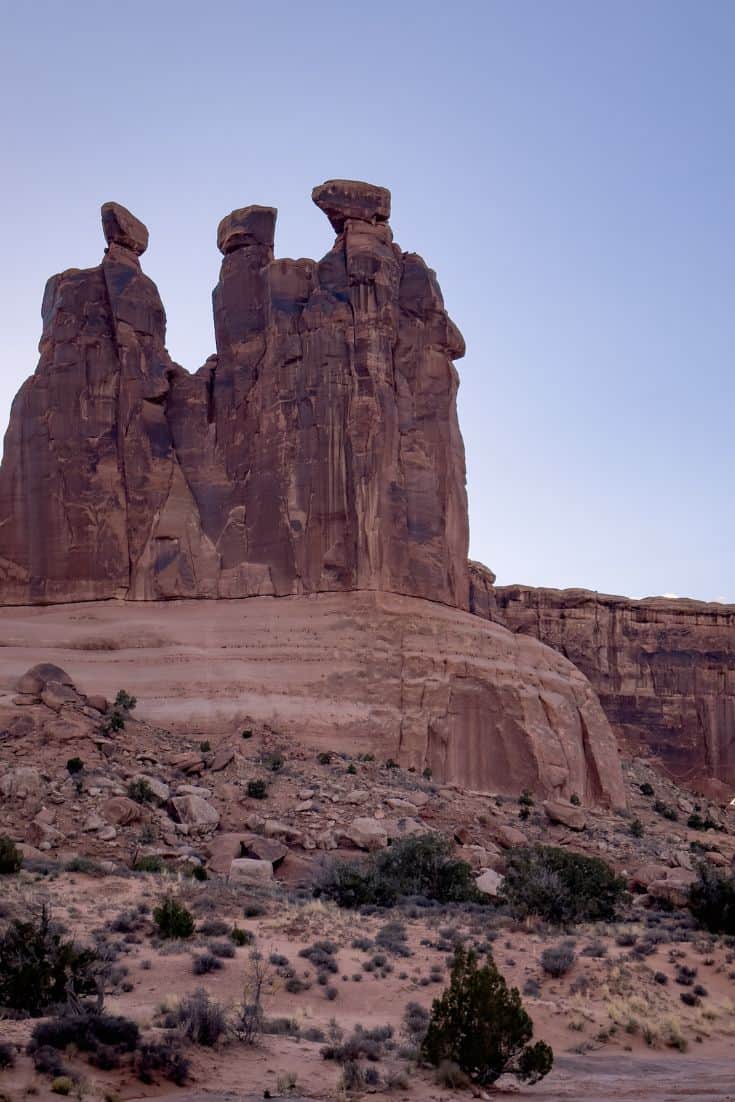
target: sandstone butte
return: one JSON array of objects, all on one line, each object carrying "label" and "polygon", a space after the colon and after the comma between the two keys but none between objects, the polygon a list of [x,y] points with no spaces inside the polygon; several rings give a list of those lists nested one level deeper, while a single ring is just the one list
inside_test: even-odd
[{"label": "sandstone butte", "polygon": [[[719,614],[726,622],[713,651],[709,605],[682,622],[677,601],[649,616],[646,602],[628,617],[641,624],[640,637],[618,630],[613,652],[600,646],[597,626],[568,628],[568,597],[549,591],[503,591],[486,568],[469,563],[464,451],[455,408],[462,337],[446,313],[436,276],[418,255],[400,251],[389,227],[390,192],[355,181],[327,181],[311,195],[338,236],[322,261],[274,259],[275,209],[248,206],[223,217],[216,236],[223,261],[213,296],[216,352],[194,375],[172,362],[165,348],[165,314],[157,289],[140,267],[149,232],[127,209],[111,202],[101,208],[106,251],[99,267],[68,270],[49,279],[43,299],[39,365],[14,400],[0,474],[0,628],[13,645],[3,648],[3,679],[65,650],[73,622],[99,619],[105,638],[78,642],[72,673],[88,692],[125,672],[125,654],[143,705],[165,722],[183,707],[224,722],[254,713],[279,726],[360,739],[444,780],[505,793],[527,787],[541,795],[623,805],[624,795],[614,733],[643,740],[665,760],[727,780],[732,774],[733,609]],[[165,642],[142,661],[146,641],[159,633]],[[234,669],[221,649],[224,635],[238,653]],[[136,616],[137,632],[116,636]],[[646,664],[640,646],[661,660]]]}]

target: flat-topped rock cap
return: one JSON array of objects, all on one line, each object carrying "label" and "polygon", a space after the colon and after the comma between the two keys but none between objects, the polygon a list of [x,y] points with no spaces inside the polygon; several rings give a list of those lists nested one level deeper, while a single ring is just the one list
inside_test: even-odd
[{"label": "flat-topped rock cap", "polygon": [[132,251],[137,255],[144,253],[148,246],[149,236],[147,227],[126,208],[120,204],[113,202],[107,202],[102,205],[101,209],[102,227],[107,244],[118,244]]},{"label": "flat-topped rock cap", "polygon": [[225,255],[243,247],[257,245],[273,248],[277,209],[258,205],[252,205],[233,211],[222,219],[217,229],[217,247]]},{"label": "flat-topped rock cap", "polygon": [[313,189],[312,200],[327,216],[336,232],[341,233],[347,219],[357,219],[372,223],[387,222],[390,216],[391,200],[390,191],[386,188],[360,181],[340,180],[329,180]]}]

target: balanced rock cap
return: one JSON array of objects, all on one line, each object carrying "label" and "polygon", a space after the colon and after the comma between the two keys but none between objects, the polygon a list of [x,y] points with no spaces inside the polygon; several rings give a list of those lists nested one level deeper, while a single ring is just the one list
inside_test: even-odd
[{"label": "balanced rock cap", "polygon": [[105,239],[108,245],[117,244],[129,249],[137,255],[144,253],[148,246],[149,236],[147,227],[126,208],[120,204],[113,202],[108,202],[103,204],[101,208],[102,226]]},{"label": "balanced rock cap", "polygon": [[220,251],[225,255],[243,247],[257,245],[273,248],[277,212],[276,208],[253,205],[233,211],[222,219],[217,229],[217,244]]},{"label": "balanced rock cap", "polygon": [[387,222],[390,216],[391,200],[390,191],[386,188],[360,181],[338,180],[329,180],[313,189],[312,200],[327,216],[336,232],[341,233],[347,219],[356,219],[371,223]]}]

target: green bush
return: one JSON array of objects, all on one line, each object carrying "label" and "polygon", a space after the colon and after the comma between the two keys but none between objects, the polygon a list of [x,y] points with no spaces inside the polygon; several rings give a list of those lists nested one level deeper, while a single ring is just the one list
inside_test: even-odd
[{"label": "green bush", "polygon": [[108,734],[117,732],[123,729],[126,721],[136,706],[138,700],[129,694],[124,690],[119,690],[116,696],[113,706],[108,714],[102,727],[103,734]]},{"label": "green bush", "polygon": [[647,797],[650,797],[654,795],[654,790],[651,784],[646,781],[639,786],[641,794]]},{"label": "green bush", "polygon": [[264,756],[262,760],[265,767],[274,773],[279,772],[283,769],[285,762],[283,754],[277,751],[274,751]]},{"label": "green bush", "polygon": [[80,757],[76,756],[69,759],[66,764],[67,771],[72,775],[82,772],[84,768],[84,763]]},{"label": "green bush", "polygon": [[355,907],[367,904],[390,906],[402,897],[413,895],[423,896],[441,902],[480,902],[483,898],[476,889],[471,869],[467,863],[453,857],[453,843],[442,835],[426,834],[397,840],[388,848],[360,863],[334,861],[319,888],[319,893],[333,900],[343,907]]},{"label": "green bush", "polygon": [[79,1051],[88,1052],[95,1052],[99,1046],[109,1046],[119,1051],[132,1052],[137,1048],[140,1038],[139,1026],[133,1021],[124,1017],[95,1013],[83,1013],[54,1018],[38,1023],[34,1028],[29,1046],[30,1053],[41,1047],[48,1046],[58,1050],[64,1050],[72,1045]]},{"label": "green bush", "polygon": [[160,873],[164,871],[166,866],[162,857],[154,854],[142,856],[135,861],[133,868],[133,872],[152,873]]},{"label": "green bush", "polygon": [[0,836],[0,875],[6,875],[18,873],[22,866],[22,855],[13,841],[8,836]]},{"label": "green bush", "polygon": [[735,936],[735,878],[731,875],[723,875],[706,862],[702,862],[698,869],[698,878],[690,888],[688,904],[692,914],[699,923],[712,933],[722,933]]},{"label": "green bush", "polygon": [[264,779],[252,779],[247,782],[246,790],[247,796],[254,799],[265,799],[267,796],[267,785]]},{"label": "green bush", "polygon": [[44,907],[38,920],[13,920],[0,937],[0,1006],[38,1017],[50,1008],[65,1003],[70,988],[77,996],[96,992],[95,974],[100,961],[97,953],[89,949],[80,949],[71,941],[63,941],[61,935],[53,929],[48,912]]},{"label": "green bush", "polygon": [[672,821],[678,821],[678,813],[676,809],[670,805],[659,799],[655,799],[653,806],[654,810],[667,820]]},{"label": "green bush", "polygon": [[317,762],[322,765],[330,765],[333,759],[333,754],[328,751],[322,751],[317,754]]},{"label": "green bush", "polygon": [[247,740],[251,739],[253,736],[253,731],[250,729],[246,729],[241,732],[242,739]]},{"label": "green bush", "polygon": [[166,896],[159,906],[153,910],[153,920],[161,937],[167,939],[186,939],[193,935],[195,927],[194,918],[186,907],[171,896]]},{"label": "green bush", "polygon": [[478,966],[476,952],[457,947],[452,964],[450,985],[433,1004],[431,1018],[421,1049],[423,1057],[437,1067],[448,1061],[455,1064],[479,1086],[491,1085],[502,1075],[508,1073],[525,1082],[534,1083],[550,1072],[553,1063],[553,1051],[544,1041],[529,1044],[533,1035],[533,1025],[516,988],[509,989],[490,955],[482,967]]},{"label": "green bush", "polygon": [[591,921],[612,921],[625,889],[625,882],[602,860],[554,847],[538,845],[516,847],[508,853],[506,873],[500,896],[508,905],[513,915],[521,919],[534,914],[554,924],[567,924]]},{"label": "green bush", "polygon": [[637,838],[643,837],[644,831],[643,825],[640,819],[636,818],[630,823],[630,831],[631,835]]},{"label": "green bush", "polygon": [[159,802],[147,780],[141,777],[130,781],[127,787],[127,797],[140,804],[153,804]]}]

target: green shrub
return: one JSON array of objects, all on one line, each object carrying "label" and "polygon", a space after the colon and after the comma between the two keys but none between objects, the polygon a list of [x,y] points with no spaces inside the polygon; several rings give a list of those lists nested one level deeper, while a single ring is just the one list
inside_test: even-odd
[{"label": "green shrub", "polygon": [[345,771],[349,775],[357,775],[357,769],[354,763],[350,762]]},{"label": "green shrub", "polygon": [[242,739],[247,740],[251,739],[253,736],[253,731],[250,729],[244,729],[241,734]]},{"label": "green shrub", "polygon": [[735,878],[731,875],[724,875],[705,862],[699,864],[697,881],[690,888],[688,904],[691,913],[700,924],[712,933],[722,933],[735,936]]},{"label": "green shrub", "polygon": [[210,998],[204,989],[200,988],[183,998],[171,1015],[171,1025],[179,1027],[187,1038],[195,1044],[212,1048],[227,1029],[227,1015],[223,1006]]},{"label": "green shrub", "polygon": [[107,734],[117,732],[123,729],[126,721],[136,706],[138,700],[129,694],[124,690],[119,690],[116,696],[113,706],[108,714],[102,727],[102,733]]},{"label": "green shrub", "polygon": [[651,784],[646,781],[639,786],[641,794],[647,797],[652,797],[654,794],[654,790]]},{"label": "green shrub", "polygon": [[265,767],[274,773],[279,772],[283,769],[285,762],[283,754],[277,751],[264,755],[262,761]]},{"label": "green shrub", "polygon": [[667,820],[672,821],[678,821],[678,811],[670,805],[659,799],[655,799],[653,806],[654,810]]},{"label": "green shrub", "polygon": [[251,931],[243,929],[235,925],[230,932],[230,936],[234,944],[238,946],[243,946],[252,944],[254,940],[254,936]]},{"label": "green shrub", "polygon": [[577,793],[573,793],[570,797],[570,803],[574,806],[581,806],[581,800]]},{"label": "green shrub", "polygon": [[506,873],[500,894],[516,918],[525,918],[531,915],[537,915],[554,924],[566,924],[593,921],[610,921],[614,919],[617,905],[623,896],[625,884],[603,860],[539,844],[517,847],[508,852]]},{"label": "green shrub", "polygon": [[201,753],[207,753],[211,751],[211,744],[209,740],[202,740],[199,745],[199,749]]},{"label": "green shrub", "polygon": [[136,1049],[140,1038],[139,1026],[133,1021],[124,1017],[95,1013],[80,1013],[49,1019],[38,1023],[34,1028],[28,1051],[47,1046],[59,1050],[64,1050],[73,1045],[77,1050],[85,1052],[96,1052],[101,1045],[123,1052],[131,1052]]},{"label": "green shrub", "polygon": [[73,1089],[74,1083],[71,1077],[67,1076],[58,1076],[52,1081],[50,1089],[53,1093],[64,1096],[68,1096]]},{"label": "green shrub", "polygon": [[328,751],[322,751],[317,754],[317,762],[322,765],[328,765],[332,763],[333,757],[332,753]]},{"label": "green shrub", "polygon": [[23,859],[21,854],[14,842],[8,836],[0,836],[0,875],[7,875],[14,874],[20,871]]},{"label": "green shrub", "polygon": [[153,910],[153,918],[160,936],[166,939],[185,939],[191,937],[194,932],[195,925],[193,916],[186,907],[171,896],[166,896],[159,906]]},{"label": "green shrub", "polygon": [[360,864],[336,861],[329,869],[319,888],[319,893],[334,900],[342,907],[355,907],[367,904],[390,906],[403,896],[420,895],[439,902],[480,902],[483,898],[476,889],[471,869],[467,863],[452,856],[454,843],[442,835],[426,834],[397,840],[385,850],[373,855]]},{"label": "green shrub", "polygon": [[66,764],[67,771],[72,775],[82,772],[84,768],[84,763],[80,757],[76,756],[69,759]]},{"label": "green shrub", "polygon": [[100,959],[94,950],[77,948],[73,941],[63,941],[61,935],[53,929],[47,909],[43,908],[39,920],[13,920],[0,937],[0,1006],[26,1013],[34,1017],[41,1016],[48,1008],[65,1003],[70,986],[77,996],[92,993],[96,990],[95,975]]},{"label": "green shrub", "polygon": [[533,1025],[516,988],[509,989],[490,955],[484,965],[479,968],[476,953],[457,947],[452,964],[450,985],[434,1003],[427,1032],[421,1046],[422,1055],[437,1068],[446,1061],[454,1063],[477,1084],[484,1086],[492,1084],[503,1074],[510,1073],[522,1081],[532,1083],[547,1075],[553,1064],[553,1052],[545,1042],[529,1043],[533,1035]]},{"label": "green shrub", "polygon": [[164,871],[166,866],[163,858],[158,855],[152,854],[142,856],[135,861],[133,868],[133,872],[150,873],[160,873]]},{"label": "green shrub", "polygon": [[267,785],[265,781],[261,779],[252,779],[247,782],[246,790],[247,796],[254,799],[265,799],[267,796]]},{"label": "green shrub", "polygon": [[159,802],[147,780],[141,777],[130,781],[127,787],[127,797],[140,804],[151,804]]},{"label": "green shrub", "polygon": [[724,828],[709,817],[710,816],[702,817],[696,810],[688,817],[687,826],[691,829],[704,831],[709,830],[722,831]]},{"label": "green shrub", "polygon": [[575,960],[575,954],[571,944],[563,943],[557,946],[550,946],[543,950],[541,956],[541,966],[545,973],[555,978],[559,978],[565,975],[571,968]]},{"label": "green shrub", "polygon": [[631,822],[630,827],[630,831],[631,835],[637,838],[643,837],[644,832],[644,828],[641,820],[636,818]]}]

